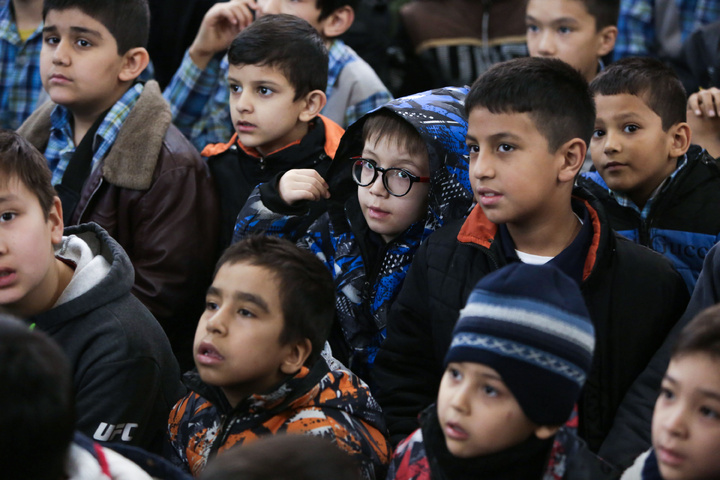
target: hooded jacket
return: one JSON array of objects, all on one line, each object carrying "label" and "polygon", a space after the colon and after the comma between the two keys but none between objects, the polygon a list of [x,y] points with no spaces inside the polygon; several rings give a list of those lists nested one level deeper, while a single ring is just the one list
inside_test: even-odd
[{"label": "hooded jacket", "polygon": [[321,358],[312,368],[304,367],[294,376],[285,381],[268,393],[250,395],[232,409],[220,388],[210,386],[202,382],[196,370],[186,373],[185,380],[192,391],[177,403],[170,414],[168,428],[171,452],[167,456],[175,463],[197,476],[209,459],[235,446],[254,441],[264,435],[295,434],[315,435],[327,439],[359,461],[365,479],[383,478],[391,453],[383,417],[379,407],[366,386],[359,378],[347,371],[331,371]]},{"label": "hooded jacket", "polygon": [[677,174],[668,185],[657,194],[645,219],[633,208],[620,205],[611,194],[609,188],[598,172],[586,173],[578,179],[578,184],[585,187],[600,200],[608,215],[610,226],[619,233],[633,241],[650,248],[668,257],[685,281],[690,292],[693,290],[707,252],[720,238],[720,169],[714,159],[701,147],[692,145],[687,154],[687,163]]},{"label": "hooded jacket", "polygon": [[[208,169],[195,149],[171,122],[170,108],[162,97],[157,82],[149,81],[123,124],[111,149],[85,182],[72,218],[65,218],[66,225],[95,222],[105,229],[125,250],[133,263],[136,275],[133,292],[153,314],[163,327],[178,358],[191,363],[190,355],[195,326],[201,313],[205,291],[210,282],[217,241],[218,211],[216,193]],[[17,131],[44,153],[50,134],[50,115],[56,104],[45,102]]]},{"label": "hooded jacket", "polygon": [[[573,207],[581,219],[585,213],[592,234],[585,258],[579,258],[582,268],[580,287],[596,331],[596,343],[593,364],[579,403],[579,434],[595,453],[610,428],[617,408],[635,377],[641,372],[684,310],[688,299],[687,290],[680,276],[665,258],[654,252],[616,235],[610,228],[602,208],[594,198],[582,189],[576,189]],[[388,325],[388,335],[378,354],[375,369],[378,398],[386,415],[393,440],[399,441],[417,428],[417,415],[435,400],[443,371],[443,363],[459,313],[478,279],[508,263],[499,227],[488,220],[480,206],[476,206],[467,219],[454,222],[439,230],[426,241],[416,255],[410,272],[392,310]],[[566,273],[576,277],[557,264]]]},{"label": "hooded jacket", "polygon": [[227,144],[218,144],[208,145],[201,154],[208,158],[208,165],[216,183],[220,199],[220,251],[230,244],[237,216],[253,190],[258,184],[269,182],[275,185],[287,170],[301,168],[313,168],[321,174],[326,173],[336,152],[344,130],[331,120],[321,115],[311,123],[308,133],[300,140],[265,156],[260,155],[256,149],[243,146],[238,140],[237,132]]},{"label": "hooded jacket", "polygon": [[76,394],[77,428],[96,441],[124,442],[155,451],[160,451],[167,414],[172,406],[186,391],[181,382],[179,368],[164,332],[152,315],[131,293],[133,282],[133,269],[129,259],[118,243],[95,223],[66,228],[64,240],[56,249],[56,256],[76,265],[73,278],[53,308],[27,319],[59,343],[73,367],[73,381]]},{"label": "hooded jacket", "polygon": [[337,319],[335,333],[330,340],[334,356],[348,365],[351,370],[367,381],[377,349],[384,338],[388,310],[401,286],[413,257],[419,246],[430,234],[450,219],[464,217],[472,202],[468,176],[465,141],[467,123],[463,116],[463,104],[467,88],[443,88],[397,99],[381,107],[392,112],[411,124],[426,142],[431,176],[427,210],[422,218],[389,243],[383,242],[379,235],[371,231],[362,213],[357,194],[358,187],[351,178],[352,157],[361,154],[363,147],[362,134],[363,126],[370,113],[349,127],[343,138],[334,161],[327,175],[331,196],[327,203],[327,211],[311,225],[312,215],[283,216],[276,206],[283,203],[276,192],[261,199],[260,191],[250,198],[238,217],[234,239],[238,240],[248,233],[260,231],[288,236],[298,240],[298,245],[315,253],[326,265],[333,275],[336,287]]}]

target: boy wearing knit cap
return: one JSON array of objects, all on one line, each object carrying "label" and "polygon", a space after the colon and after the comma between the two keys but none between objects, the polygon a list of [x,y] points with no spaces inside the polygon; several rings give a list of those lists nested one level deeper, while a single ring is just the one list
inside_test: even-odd
[{"label": "boy wearing knit cap", "polygon": [[[563,444],[548,461],[556,434],[571,415],[591,366],[595,340],[594,328],[577,283],[553,266],[513,263],[481,279],[472,291],[453,332],[452,342],[445,358],[445,367],[436,404],[424,411],[421,417],[421,427],[399,445],[392,460],[388,479],[489,478],[575,478],[583,468],[582,476],[602,477],[610,471],[602,472],[601,461],[592,455],[577,438],[565,431],[557,438]],[[567,460],[559,451],[574,456]]]}]

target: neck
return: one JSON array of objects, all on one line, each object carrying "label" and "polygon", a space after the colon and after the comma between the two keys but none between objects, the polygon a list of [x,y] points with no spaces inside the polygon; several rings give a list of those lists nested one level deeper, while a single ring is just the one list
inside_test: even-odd
[{"label": "neck", "polygon": [[42,14],[43,0],[12,0],[16,24],[19,31],[20,30],[35,29],[42,23]]},{"label": "neck", "polygon": [[124,94],[127,90],[127,88],[123,89],[121,88],[116,95],[103,104],[91,109],[82,109],[74,108],[70,110],[72,114],[73,139],[76,147],[81,142],[85,135],[99,117],[116,103]]},{"label": "neck", "polygon": [[23,318],[28,318],[52,309],[55,304],[71,280],[74,273],[73,269],[59,259],[55,258],[44,280],[27,296],[25,300],[17,304],[11,306],[7,306],[3,309],[13,315]]},{"label": "neck", "polygon": [[570,245],[581,229],[581,223],[572,210],[570,202],[567,202],[557,215],[558,210],[552,210],[552,217],[535,218],[531,223],[521,225],[508,223],[507,228],[518,250],[522,252],[535,255],[553,257],[557,255]]}]

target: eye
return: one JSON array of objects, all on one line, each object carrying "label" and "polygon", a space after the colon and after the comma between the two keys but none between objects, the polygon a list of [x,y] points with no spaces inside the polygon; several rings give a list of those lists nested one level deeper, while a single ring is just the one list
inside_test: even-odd
[{"label": "eye", "polygon": [[498,151],[503,153],[507,153],[512,152],[515,148],[514,146],[507,144],[503,143],[498,146]]},{"label": "eye", "polygon": [[267,87],[266,87],[260,86],[262,87],[258,87],[258,93],[262,96],[268,96],[272,94],[273,92],[272,90]]},{"label": "eye", "polygon": [[674,392],[668,388],[664,387],[662,387],[660,393],[659,397],[665,400],[672,400],[675,396]]},{"label": "eye", "polygon": [[639,130],[639,126],[633,124],[629,124],[624,127],[623,131],[627,133],[633,133]]},{"label": "eye", "polygon": [[84,39],[78,39],[75,43],[81,47],[86,48],[92,46],[92,44],[88,41]]},{"label": "eye", "polygon": [[229,86],[231,93],[238,93],[242,91],[242,87],[240,85],[232,83],[230,83]]},{"label": "eye", "polygon": [[599,138],[605,135],[605,131],[603,130],[597,129],[593,131],[592,137],[595,138]]},{"label": "eye", "polygon": [[499,391],[494,387],[490,385],[482,385],[482,390],[484,394],[490,397],[496,397],[499,395]]},{"label": "eye", "polygon": [[8,222],[14,219],[17,215],[16,213],[10,212],[3,212],[0,216],[0,222]]},{"label": "eye", "polygon": [[559,33],[563,35],[571,33],[573,30],[569,27],[565,26],[561,26],[557,28],[558,33]]},{"label": "eye", "polygon": [[59,44],[59,38],[55,36],[48,36],[43,40],[49,45],[56,45],[58,42]]},{"label": "eye", "polygon": [[395,174],[398,178],[403,179],[410,179],[412,175],[407,171],[403,169],[401,169],[396,171],[395,170]]},{"label": "eye", "polygon": [[477,155],[479,152],[479,145],[473,144],[468,144],[467,146],[469,154],[472,155]]},{"label": "eye", "polygon": [[529,33],[536,33],[539,31],[539,27],[537,25],[531,24],[527,24],[526,27],[526,31]]},{"label": "eye", "polygon": [[719,419],[720,417],[717,410],[711,408],[706,406],[702,406],[700,409],[700,412],[703,417],[713,419]]},{"label": "eye", "polygon": [[255,317],[256,315],[252,312],[249,310],[245,308],[240,308],[237,312],[240,316],[245,317]]},{"label": "eye", "polygon": [[450,376],[454,381],[458,381],[462,380],[462,373],[456,368],[448,367],[447,371]]},{"label": "eye", "polygon": [[205,306],[205,310],[208,311],[214,311],[218,309],[218,305],[214,302],[210,301],[206,301]]}]

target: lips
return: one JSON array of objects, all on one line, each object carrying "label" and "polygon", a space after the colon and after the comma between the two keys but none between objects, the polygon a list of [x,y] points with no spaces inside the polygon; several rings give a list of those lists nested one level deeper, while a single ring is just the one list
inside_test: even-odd
[{"label": "lips", "polygon": [[0,269],[0,288],[6,287],[10,285],[16,281],[17,275],[15,271],[10,269]]},{"label": "lips", "polygon": [[215,347],[211,343],[207,342],[203,342],[197,347],[196,360],[197,363],[203,365],[213,365],[222,362],[224,358]]},{"label": "lips", "polygon": [[626,166],[625,164],[618,162],[609,162],[604,165],[605,170],[614,170]]},{"label": "lips", "polygon": [[503,196],[500,192],[487,188],[482,188],[477,189],[476,193],[479,203],[483,206],[492,206],[496,204],[501,200]]},{"label": "lips", "polygon": [[684,462],[685,456],[675,450],[663,447],[659,447],[656,452],[658,459],[658,461],[662,464],[674,467],[678,466]]},{"label": "lips", "polygon": [[55,73],[57,74],[53,74],[49,77],[49,81],[52,83],[61,84],[70,82],[69,78],[63,75],[59,74]]},{"label": "lips", "polygon": [[369,207],[367,208],[368,216],[371,218],[377,219],[381,219],[385,218],[390,215],[390,213],[377,207]]},{"label": "lips", "polygon": [[248,133],[253,131],[253,130],[257,128],[254,124],[247,122],[241,121],[237,121],[235,127],[236,125],[236,131],[239,133]]},{"label": "lips", "polygon": [[455,422],[449,422],[445,424],[444,430],[445,436],[450,439],[457,440],[461,440],[459,441],[465,440],[469,437],[468,433],[463,429]]}]

